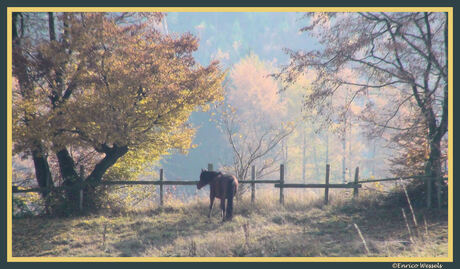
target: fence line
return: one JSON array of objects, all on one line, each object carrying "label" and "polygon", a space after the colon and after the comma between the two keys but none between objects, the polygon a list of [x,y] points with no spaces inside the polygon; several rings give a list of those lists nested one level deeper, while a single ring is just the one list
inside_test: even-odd
[{"label": "fence line", "polygon": [[375,182],[390,181],[411,179],[421,179],[425,180],[429,178],[430,178],[430,176],[418,175],[416,176],[396,177],[379,179],[373,179],[359,180],[358,183],[370,183]]},{"label": "fence line", "polygon": [[363,186],[360,184],[347,183],[345,184],[312,184],[292,183],[286,183],[284,184],[275,184],[274,186],[277,188],[287,188],[327,188],[325,189],[332,188],[360,188]]},{"label": "fence line", "polygon": [[[358,198],[359,190],[363,183],[367,183],[387,181],[403,180],[410,179],[421,179],[430,182],[435,179],[431,177],[422,175],[376,179],[369,179],[359,180],[359,167],[356,167],[354,181],[344,184],[333,184],[329,183],[330,171],[330,165],[326,164],[326,169],[325,184],[309,184],[285,183],[285,173],[284,164],[280,164],[280,180],[256,180],[255,170],[255,166],[251,166],[251,180],[242,180],[238,182],[241,184],[250,184],[251,188],[251,202],[255,203],[255,184],[274,184],[274,188],[279,188],[280,193],[279,200],[280,204],[284,204],[284,188],[325,188],[325,204],[329,203],[329,188],[353,188],[353,199]],[[83,188],[87,186],[108,185],[160,185],[159,191],[160,193],[160,206],[164,206],[164,185],[195,185],[200,181],[172,180],[164,181],[163,169],[160,169],[159,180],[155,181],[104,181],[96,183],[87,183],[83,181],[72,186],[47,187],[41,188],[18,189],[18,186],[13,186],[13,193],[41,192],[46,191],[69,189],[80,189],[80,210],[83,206]],[[438,207],[441,208],[440,200],[441,190],[440,185],[436,183],[438,202]],[[431,207],[431,193],[427,193],[427,207]],[[84,179],[84,172],[82,167],[80,170],[80,177]],[[213,171],[213,164],[208,164],[208,170]],[[447,178],[441,178],[435,181],[437,183],[441,180],[445,180]]]}]

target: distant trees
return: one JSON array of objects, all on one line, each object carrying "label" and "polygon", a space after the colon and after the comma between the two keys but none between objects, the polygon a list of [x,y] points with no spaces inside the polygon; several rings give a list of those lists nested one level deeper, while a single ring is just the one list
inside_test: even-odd
[{"label": "distant trees", "polygon": [[[72,150],[94,151],[98,158],[86,169],[88,173],[84,181],[90,183],[100,182],[108,170],[121,161],[140,163],[150,162],[173,149],[185,150],[189,148],[194,131],[186,122],[191,112],[199,107],[206,109],[210,102],[223,99],[221,83],[224,77],[216,61],[205,67],[195,63],[192,53],[198,49],[198,40],[190,34],[177,35],[164,35],[154,29],[151,24],[161,21],[163,14],[155,13],[13,13],[13,75],[18,82],[13,94],[13,135],[14,153],[33,156],[37,181],[40,187],[53,186],[52,172],[48,161],[49,155],[54,155],[58,164],[59,173],[65,186],[73,186],[80,181]],[[65,196],[70,205],[76,201],[75,190],[68,190]]]},{"label": "distant trees", "polygon": [[[280,93],[281,97],[285,104],[290,119],[296,123],[295,131],[283,142],[289,149],[289,157],[287,161],[289,174],[285,177],[289,180],[296,180],[300,179],[304,182],[313,180],[322,182],[324,177],[326,163],[332,164],[331,175],[331,180],[343,182],[345,180],[350,180],[353,169],[364,161],[367,157],[363,143],[363,136],[360,132],[357,116],[364,107],[353,103],[348,110],[344,109],[351,97],[346,86],[335,93],[335,97],[326,99],[327,105],[323,107],[304,107],[304,97],[313,93],[312,84],[316,76],[314,70],[308,70],[298,77],[295,82],[286,85],[286,89]],[[346,77],[357,77],[350,69],[342,74]],[[368,174],[366,169],[360,171]]]},{"label": "distant trees", "polygon": [[[349,87],[351,97],[344,109],[348,110],[352,102],[361,102],[366,106],[360,115],[360,119],[367,123],[372,136],[380,136],[384,133],[394,136],[403,134],[412,135],[416,133],[425,135],[428,146],[424,169],[426,175],[439,177],[441,173],[441,141],[447,131],[448,109],[448,36],[447,13],[420,12],[370,13],[309,13],[310,24],[302,29],[318,39],[322,49],[303,51],[286,50],[292,60],[277,76],[286,82],[291,83],[307,69],[314,69],[317,73],[317,78],[313,84],[313,91],[305,97],[305,106],[326,109],[328,97],[333,96],[343,87]],[[340,76],[344,69],[351,69],[360,74],[357,79]],[[374,96],[384,96],[386,100],[380,104],[375,103]],[[414,133],[414,129],[422,131]]]},{"label": "distant trees", "polygon": [[282,161],[285,165],[285,178],[288,180],[296,180],[301,179],[304,183],[307,179],[319,179],[320,171],[320,156],[319,151],[322,150],[322,145],[318,145],[318,140],[319,136],[317,132],[318,126],[313,116],[314,111],[306,111],[303,107],[303,97],[305,92],[309,91],[312,78],[312,74],[306,74],[297,79],[296,83],[289,85],[289,90],[279,92],[280,97],[286,110],[286,117],[290,121],[294,123],[294,128],[292,133],[283,141],[282,146],[284,153]]}]

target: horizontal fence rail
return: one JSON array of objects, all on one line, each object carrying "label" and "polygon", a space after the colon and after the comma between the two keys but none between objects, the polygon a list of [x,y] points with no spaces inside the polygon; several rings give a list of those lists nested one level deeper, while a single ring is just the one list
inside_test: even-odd
[{"label": "horizontal fence rail", "polygon": [[259,184],[263,183],[261,184],[273,184],[280,183],[280,180],[240,180],[242,181],[238,181],[238,183],[247,184],[251,184],[255,183]]},{"label": "horizontal fence rail", "polygon": [[361,184],[304,184],[290,183],[286,183],[284,184],[275,184],[274,186],[277,188],[324,188],[361,188]]},{"label": "horizontal fence rail", "polygon": [[[434,180],[434,178],[429,176],[419,175],[420,176],[416,176],[398,177],[389,178],[377,179],[367,179],[358,181],[358,183],[367,183],[378,182],[391,181],[400,180],[415,179],[426,180],[430,180],[428,179]],[[441,178],[438,179],[440,180],[447,180],[446,176]]]},{"label": "horizontal fence rail", "polygon": [[[274,188],[279,188],[280,194],[279,202],[284,205],[284,188],[325,188],[325,204],[328,204],[330,188],[349,189],[353,189],[353,199],[358,196],[358,189],[362,188],[362,184],[367,183],[390,181],[413,179],[419,179],[428,182],[436,182],[438,197],[438,207],[440,207],[440,186],[439,181],[448,179],[444,177],[436,179],[432,177],[421,175],[375,179],[369,179],[359,180],[359,167],[356,168],[354,181],[343,184],[333,184],[329,183],[330,169],[330,165],[326,164],[326,171],[325,184],[311,184],[285,183],[284,166],[282,163],[280,169],[280,180],[275,180],[265,179],[257,180],[255,173],[255,166],[251,166],[251,180],[239,180],[240,184],[251,184],[251,202],[255,202],[255,184],[274,184]],[[80,207],[82,207],[83,193],[83,189],[88,186],[94,187],[100,185],[104,185],[108,186],[112,185],[159,185],[160,199],[160,205],[163,205],[163,185],[182,185],[189,186],[196,185],[200,181],[192,180],[164,180],[163,175],[163,169],[160,169],[160,180],[148,181],[105,181],[94,183],[89,183],[82,180],[73,186],[39,187],[21,189],[17,186],[13,186],[12,193],[22,193],[37,192],[52,191],[70,189],[80,189]],[[427,207],[431,207],[431,192],[427,191]],[[208,163],[208,170],[213,171],[213,165]],[[83,179],[83,172],[82,168],[80,178]],[[426,185],[431,187],[430,184]]]},{"label": "horizontal fence rail", "polygon": [[196,184],[200,181],[176,181],[178,180],[172,181],[173,180],[169,181],[109,181],[99,183],[102,185],[198,185]]}]

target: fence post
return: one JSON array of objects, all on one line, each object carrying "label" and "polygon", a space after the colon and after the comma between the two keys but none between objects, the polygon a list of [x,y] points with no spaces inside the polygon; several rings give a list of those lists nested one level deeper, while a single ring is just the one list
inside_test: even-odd
[{"label": "fence post", "polygon": [[280,167],[280,201],[279,199],[280,203],[280,204],[284,205],[284,192],[283,188],[284,180],[284,164],[281,164]]},{"label": "fence post", "polygon": [[330,166],[329,164],[326,164],[326,170],[325,185],[326,183],[325,190],[325,202],[326,206],[328,204],[329,194],[329,186],[328,188],[329,182]]},{"label": "fence post", "polygon": [[79,189],[80,187],[79,194],[79,207],[80,211],[83,211],[83,191],[84,173],[84,169],[83,165],[80,165],[80,184]]},{"label": "fence post", "polygon": [[255,176],[255,167],[256,166],[252,165],[251,170],[251,181],[252,179],[251,186],[251,202],[254,203],[255,201],[255,182],[254,182],[256,177]]},{"label": "fence post", "polygon": [[359,167],[356,167],[355,172],[354,182],[355,186],[353,192],[353,198],[359,197],[358,196],[358,190],[359,192],[357,185],[358,185],[359,177]]},{"label": "fence post", "polygon": [[208,163],[208,171],[213,171],[213,164],[212,163]]},{"label": "fence post", "polygon": [[160,180],[159,178],[160,182],[160,206],[163,206],[164,203],[163,198],[163,169],[160,169]]}]

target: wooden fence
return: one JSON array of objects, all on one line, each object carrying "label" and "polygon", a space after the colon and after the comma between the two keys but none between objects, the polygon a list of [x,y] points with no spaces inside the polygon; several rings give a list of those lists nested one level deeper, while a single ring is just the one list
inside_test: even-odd
[{"label": "wooden fence", "polygon": [[324,200],[327,205],[329,201],[329,189],[334,188],[353,188],[354,190],[353,195],[355,198],[358,194],[358,190],[362,185],[358,183],[359,173],[359,168],[356,168],[355,179],[354,183],[340,184],[333,184],[329,183],[330,175],[330,166],[328,163],[326,166],[325,184],[312,184],[284,183],[284,165],[281,165],[280,170],[280,183],[274,185],[276,188],[280,188],[280,203],[284,204],[284,197],[282,189],[286,188],[324,188],[325,190]]},{"label": "wooden fence", "polygon": [[[334,188],[345,189],[343,188],[353,189],[353,199],[358,197],[359,191],[363,184],[367,183],[389,181],[412,179],[417,179],[428,180],[428,183],[435,179],[430,177],[421,175],[415,176],[400,177],[377,179],[369,179],[359,180],[359,166],[355,170],[354,180],[355,181],[343,184],[333,184],[329,183],[330,175],[330,166],[328,163],[326,167],[325,184],[309,184],[285,183],[284,165],[280,164],[280,175],[279,180],[256,180],[255,166],[251,166],[251,180],[239,180],[240,184],[251,184],[251,202],[255,202],[255,184],[274,184],[274,187],[279,188],[279,202],[284,205],[284,188],[325,188],[324,199],[325,204],[328,204],[329,200],[329,189]],[[173,180],[164,181],[164,176],[163,169],[160,169],[159,180],[155,181],[104,181],[96,184],[99,185],[160,185],[159,192],[160,193],[159,200],[161,207],[164,203],[164,185],[196,185],[199,181]],[[38,188],[20,189],[16,186],[13,186],[13,193],[40,192],[52,189],[46,188]],[[436,181],[437,191],[437,205],[439,209],[441,206],[441,195],[440,180],[446,180],[442,178]],[[87,185],[83,183],[70,188],[80,188],[80,209],[83,210],[83,193],[82,189]],[[427,183],[427,207],[430,208],[432,206],[431,185]],[[68,189],[69,187],[60,186],[52,188],[54,190]],[[208,163],[208,170],[213,171],[213,165]],[[80,175],[83,179],[83,170],[80,168]]]}]

